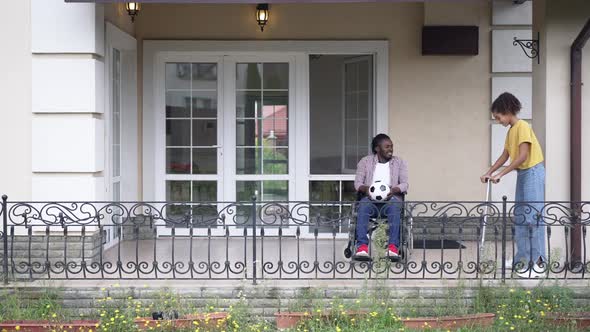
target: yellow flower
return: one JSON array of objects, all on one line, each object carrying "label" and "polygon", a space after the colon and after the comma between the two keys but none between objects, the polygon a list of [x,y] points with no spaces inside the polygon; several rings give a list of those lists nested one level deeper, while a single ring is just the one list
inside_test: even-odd
[{"label": "yellow flower", "polygon": [[52,317],[55,318],[58,316],[54,313],[53,315],[52,313]]},{"label": "yellow flower", "polygon": [[20,330],[20,326],[17,325],[15,328],[18,332]]},{"label": "yellow flower", "polygon": [[511,325],[510,330],[514,330],[515,329],[513,325],[512,327]]}]

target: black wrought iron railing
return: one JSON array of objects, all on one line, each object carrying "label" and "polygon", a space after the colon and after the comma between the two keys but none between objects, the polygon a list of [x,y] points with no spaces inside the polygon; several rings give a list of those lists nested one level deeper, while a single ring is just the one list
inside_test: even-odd
[{"label": "black wrought iron railing", "polygon": [[[590,202],[532,202],[516,204],[512,202],[402,202],[401,206],[400,257],[392,260],[386,253],[387,204],[374,207],[373,218],[369,228],[371,261],[357,261],[353,255],[358,202],[259,202],[255,200],[241,202],[11,202],[4,195],[0,212],[2,220],[0,255],[1,277],[5,284],[18,280],[75,279],[139,279],[248,280],[254,283],[274,279],[498,279],[542,277],[553,279],[587,279],[590,266],[587,260],[587,227],[590,220]],[[513,267],[508,261],[518,250],[518,245],[542,248],[544,260],[537,260],[531,250],[525,251],[529,257]]]}]

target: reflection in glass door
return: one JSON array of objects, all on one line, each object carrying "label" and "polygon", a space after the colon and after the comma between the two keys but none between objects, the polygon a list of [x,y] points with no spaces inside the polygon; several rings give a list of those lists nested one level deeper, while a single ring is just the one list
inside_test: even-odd
[{"label": "reflection in glass door", "polygon": [[247,201],[256,193],[259,201],[288,201],[289,147],[288,139],[289,131],[289,63],[236,63],[236,70],[236,167],[236,197],[238,201]]}]

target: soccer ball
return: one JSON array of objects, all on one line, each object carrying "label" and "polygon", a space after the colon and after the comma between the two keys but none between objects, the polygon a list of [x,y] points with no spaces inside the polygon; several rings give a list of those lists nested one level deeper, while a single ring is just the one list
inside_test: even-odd
[{"label": "soccer ball", "polygon": [[387,197],[388,193],[389,195],[390,190],[389,186],[384,183],[380,181],[376,181],[370,186],[369,191],[369,195],[371,199],[371,200],[378,201],[384,201]]}]

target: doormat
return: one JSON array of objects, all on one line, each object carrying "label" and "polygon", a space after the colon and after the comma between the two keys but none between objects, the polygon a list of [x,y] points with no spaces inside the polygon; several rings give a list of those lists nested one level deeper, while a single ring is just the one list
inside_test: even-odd
[{"label": "doormat", "polygon": [[467,247],[457,241],[453,240],[442,240],[444,241],[438,240],[414,240],[414,249],[464,249]]}]

